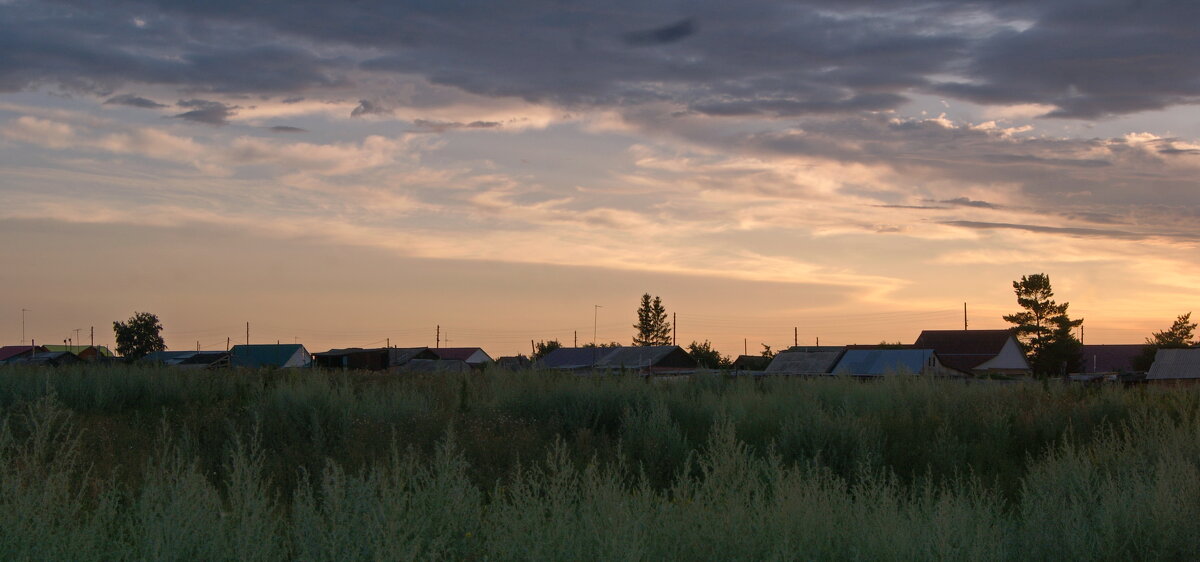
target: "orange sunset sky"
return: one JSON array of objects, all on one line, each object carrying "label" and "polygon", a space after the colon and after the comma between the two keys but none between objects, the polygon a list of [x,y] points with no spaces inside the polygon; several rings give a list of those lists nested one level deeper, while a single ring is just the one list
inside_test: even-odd
[{"label": "orange sunset sky", "polygon": [[1137,343],[1184,312],[1196,310],[1200,227],[1200,33],[1192,4],[949,2],[855,2],[351,3],[36,2],[17,0],[0,7],[0,274],[0,344],[57,343],[95,327],[97,344],[113,345],[111,323],[143,310],[159,314],[170,349],[220,349],[243,340],[250,321],[252,343],[301,342],[311,351],[353,346],[432,346],[440,324],[444,346],[480,346],[494,356],[529,352],[530,340],[630,342],[641,294],[658,295],[677,318],[679,344],[708,339],[725,355],[799,343],[842,344],[913,340],[921,330],[961,328],[965,301],[971,328],[1006,328],[1001,315],[1016,311],[1012,280],[1044,271],[1074,317],[1084,317],[1084,343]]}]

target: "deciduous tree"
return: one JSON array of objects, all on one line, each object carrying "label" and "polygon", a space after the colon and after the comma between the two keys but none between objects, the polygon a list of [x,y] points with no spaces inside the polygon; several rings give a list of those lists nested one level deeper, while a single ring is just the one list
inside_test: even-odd
[{"label": "deciduous tree", "polygon": [[561,343],[557,340],[550,340],[548,341],[541,341],[535,344],[535,349],[531,358],[532,361],[538,361],[553,351],[562,347]]},{"label": "deciduous tree", "polygon": [[135,312],[133,316],[126,322],[113,321],[113,326],[118,353],[128,359],[138,359],[154,352],[166,350],[165,343],[161,336],[162,326],[157,316],[151,313],[143,312]]},{"label": "deciduous tree", "polygon": [[712,369],[722,369],[730,367],[732,363],[728,357],[721,354],[713,348],[710,342],[707,340],[702,343],[694,341],[687,346],[688,351],[701,367]]}]

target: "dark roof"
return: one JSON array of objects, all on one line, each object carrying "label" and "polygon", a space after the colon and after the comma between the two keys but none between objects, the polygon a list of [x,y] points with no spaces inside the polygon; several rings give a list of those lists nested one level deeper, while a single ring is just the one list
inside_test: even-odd
[{"label": "dark roof", "polygon": [[772,361],[772,357],[766,357],[759,355],[739,355],[732,363],[731,368],[743,370],[762,371],[766,369]]},{"label": "dark roof", "polygon": [[81,361],[75,354],[65,351],[51,351],[43,353],[39,351],[35,356],[23,356],[12,359],[11,363],[27,365],[39,365],[56,366],[68,364],[77,363]]},{"label": "dark roof", "polygon": [[1141,354],[1146,344],[1113,344],[1109,345],[1082,345],[1081,354],[1083,365],[1083,373],[1099,373],[1129,371],[1133,371],[1133,360]]},{"label": "dark roof", "polygon": [[595,367],[601,369],[637,369],[645,367],[665,367],[687,369],[695,369],[697,365],[695,359],[679,346],[623,346],[614,347],[559,348],[549,353],[539,361],[539,366],[554,369],[581,369]]},{"label": "dark roof", "polygon": [[[16,356],[34,349],[34,347],[30,345],[18,345],[16,346],[6,346],[0,347],[0,361],[4,361]],[[47,352],[48,350],[43,346],[37,346],[37,352]]]},{"label": "dark roof", "polygon": [[[434,348],[430,350],[441,360],[452,360],[467,361],[471,356],[477,352],[482,352],[483,350],[477,347],[462,347],[460,348]],[[487,356],[486,351],[483,355]]]},{"label": "dark roof", "polygon": [[778,353],[764,371],[768,373],[777,374],[824,374],[830,372],[844,351],[843,347],[828,347],[810,347],[815,351],[805,351],[800,348]]},{"label": "dark roof", "polygon": [[572,369],[589,367],[602,364],[603,360],[614,348],[598,347],[582,347],[578,348],[559,348],[552,351],[538,360],[538,366],[551,369]]},{"label": "dark roof", "polygon": [[696,369],[696,360],[680,346],[624,346],[622,347],[610,347],[611,351],[604,357],[604,366],[613,369],[637,369],[648,366],[657,366],[670,356],[683,361],[683,364],[671,366],[683,367],[683,369]]},{"label": "dark roof", "polygon": [[428,347],[416,347],[414,348],[391,348],[389,354],[389,364],[392,366],[402,365],[414,359],[431,359],[436,357]]},{"label": "dark roof", "polygon": [[936,352],[943,365],[961,371],[968,372],[998,355],[1012,336],[1010,330],[924,330],[911,347],[922,349],[931,349]]},{"label": "dark roof", "polygon": [[241,367],[283,366],[298,351],[303,350],[307,353],[302,344],[251,344],[247,345],[236,345],[230,350],[232,366]]}]

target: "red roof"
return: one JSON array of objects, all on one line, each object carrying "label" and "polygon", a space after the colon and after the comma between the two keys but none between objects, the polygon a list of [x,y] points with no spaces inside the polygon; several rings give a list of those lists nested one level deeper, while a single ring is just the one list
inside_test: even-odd
[{"label": "red roof", "polygon": [[[33,346],[27,345],[20,345],[16,346],[6,346],[0,347],[0,361],[4,361],[33,349]],[[38,352],[47,352],[46,348],[37,345]]]},{"label": "red roof", "polygon": [[912,346],[919,349],[933,349],[945,366],[962,371],[968,372],[998,355],[1012,336],[1010,330],[924,330]]}]

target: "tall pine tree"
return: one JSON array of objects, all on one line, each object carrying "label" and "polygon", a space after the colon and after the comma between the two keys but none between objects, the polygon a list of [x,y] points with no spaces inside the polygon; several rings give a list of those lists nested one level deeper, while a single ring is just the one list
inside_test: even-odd
[{"label": "tall pine tree", "polygon": [[667,320],[667,314],[658,296],[652,297],[647,293],[642,296],[640,307],[637,312],[638,316],[638,323],[633,326],[637,331],[633,339],[633,346],[659,346],[672,344],[671,325]]},{"label": "tall pine tree", "polygon": [[1003,316],[1004,320],[1015,325],[1013,331],[1026,354],[1035,375],[1046,376],[1078,371],[1081,365],[1081,342],[1073,335],[1073,329],[1082,324],[1083,319],[1071,320],[1067,314],[1069,303],[1058,304],[1052,299],[1054,295],[1048,274],[1040,273],[1022,277],[1021,280],[1012,282],[1018,305],[1025,311]]}]

